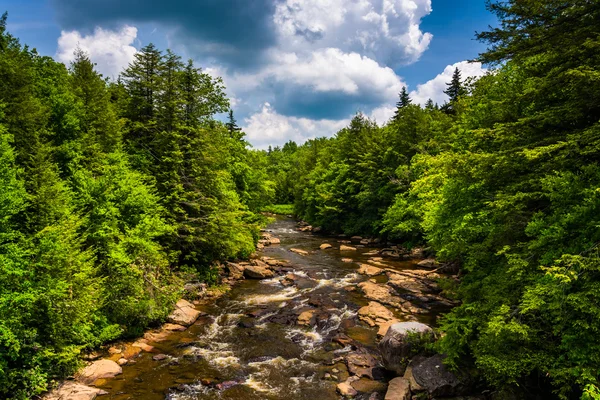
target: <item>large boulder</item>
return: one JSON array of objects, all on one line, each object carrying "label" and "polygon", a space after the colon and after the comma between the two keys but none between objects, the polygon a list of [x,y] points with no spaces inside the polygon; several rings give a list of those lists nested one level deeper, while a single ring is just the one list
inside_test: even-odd
[{"label": "large boulder", "polygon": [[460,378],[455,374],[447,369],[443,363],[443,359],[441,355],[437,355],[427,358],[412,367],[412,374],[416,383],[425,388],[430,395],[434,397],[447,396],[454,396],[464,394],[467,387],[466,380]]},{"label": "large boulder", "polygon": [[244,270],[244,277],[251,279],[266,279],[274,277],[274,272],[265,266],[261,265],[248,265]]},{"label": "large boulder", "polygon": [[92,363],[85,368],[78,374],[77,379],[80,382],[87,385],[93,384],[99,379],[105,379],[112,378],[122,373],[122,369],[120,365],[113,361],[106,359],[102,359]]},{"label": "large boulder", "polygon": [[196,310],[194,306],[189,302],[181,298],[176,304],[176,309],[168,316],[167,320],[171,323],[185,326],[189,326],[195,322],[198,318],[200,314],[200,311]]},{"label": "large boulder", "polygon": [[97,398],[97,396],[106,395],[107,392],[98,388],[90,387],[74,381],[66,381],[59,387],[43,397],[44,400],[93,400]]},{"label": "large boulder", "polygon": [[399,322],[390,326],[385,335],[378,346],[381,353],[385,368],[399,375],[404,374],[407,365],[411,356],[413,356],[417,345],[426,341],[433,340],[434,335],[433,331],[428,325],[417,322]]},{"label": "large boulder", "polygon": [[385,400],[410,400],[411,396],[410,383],[407,378],[398,377],[393,379],[389,382],[388,389],[385,396]]}]

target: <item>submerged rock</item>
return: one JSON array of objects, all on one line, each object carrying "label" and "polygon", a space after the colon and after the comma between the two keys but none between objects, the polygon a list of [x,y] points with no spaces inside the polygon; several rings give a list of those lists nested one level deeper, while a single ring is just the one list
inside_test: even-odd
[{"label": "submerged rock", "polygon": [[378,346],[382,356],[385,368],[400,375],[404,374],[405,370],[417,344],[424,341],[432,340],[434,336],[433,330],[427,325],[417,322],[400,322],[390,326],[386,334]]},{"label": "submerged rock", "polygon": [[340,246],[340,251],[355,251],[357,250],[356,247],[349,246],[343,245]]},{"label": "submerged rock", "polygon": [[309,255],[309,252],[305,250],[295,248],[291,248],[290,251],[300,255],[306,256]]}]

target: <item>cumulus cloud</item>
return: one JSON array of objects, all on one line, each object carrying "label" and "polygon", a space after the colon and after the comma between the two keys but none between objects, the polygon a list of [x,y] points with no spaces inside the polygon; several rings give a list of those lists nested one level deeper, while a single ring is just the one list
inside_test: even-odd
[{"label": "cumulus cloud", "polygon": [[315,120],[281,115],[268,103],[264,103],[260,112],[253,114],[244,120],[244,130],[250,142],[258,148],[266,149],[269,145],[276,146],[280,146],[291,140],[301,143],[313,138],[325,136],[331,136],[348,124],[350,120]]},{"label": "cumulus cloud", "polygon": [[432,99],[434,103],[443,104],[448,100],[448,96],[443,93],[451,79],[456,68],[458,68],[461,72],[462,79],[464,80],[470,77],[477,78],[485,75],[487,71],[480,62],[471,63],[467,61],[463,61],[446,66],[443,72],[439,74],[434,78],[423,84],[418,85],[416,89],[410,93],[410,95],[414,102],[424,105],[428,99]]},{"label": "cumulus cloud", "polygon": [[432,12],[431,0],[284,0],[277,5],[274,17],[274,21],[280,36],[280,41],[290,48],[298,49],[335,47],[347,52],[358,52],[380,62],[394,67],[415,62],[428,47],[432,38],[432,34],[422,32],[420,28],[421,19]]},{"label": "cumulus cloud", "polygon": [[104,75],[110,77],[116,77],[132,61],[137,50],[132,44],[135,40],[137,36],[137,28],[130,26],[125,26],[118,30],[107,30],[97,27],[91,35],[83,35],[77,31],[62,31],[58,41],[58,46],[56,57],[58,60],[68,65],[74,58],[74,51],[78,46],[89,55],[91,60],[97,64],[98,71]]}]

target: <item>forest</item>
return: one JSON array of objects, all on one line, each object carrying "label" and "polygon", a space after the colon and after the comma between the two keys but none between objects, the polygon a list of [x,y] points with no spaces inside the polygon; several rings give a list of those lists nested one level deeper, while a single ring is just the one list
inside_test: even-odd
[{"label": "forest", "polygon": [[499,17],[499,26],[476,36],[489,47],[478,59],[489,67],[488,74],[477,80],[463,79],[458,69],[445,90],[450,100],[445,104],[414,104],[406,90],[400,93],[394,117],[381,126],[358,112],[349,125],[330,138],[324,137],[263,150],[252,149],[236,122],[222,81],[175,54],[147,44],[117,80],[103,79],[86,53],[79,50],[68,67],[22,44],[6,30],[7,14],[0,21],[0,398],[31,399],[80,367],[82,353],[118,338],[140,336],[146,327],[163,322],[180,295],[184,281],[192,279],[217,284],[216,264],[221,261],[247,258],[253,253],[266,219],[262,211],[293,204],[293,215],[332,234],[362,235],[411,246],[428,246],[440,261],[460,270],[460,284],[447,283],[446,291],[461,303],[443,318],[437,348],[452,368],[471,370],[489,386],[527,395],[548,387],[557,399],[600,399],[600,44],[600,2],[585,0],[510,0],[487,5]]}]

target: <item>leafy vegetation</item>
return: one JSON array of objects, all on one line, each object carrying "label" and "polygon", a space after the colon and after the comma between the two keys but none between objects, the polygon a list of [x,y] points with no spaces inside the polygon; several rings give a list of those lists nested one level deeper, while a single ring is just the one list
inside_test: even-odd
[{"label": "leafy vegetation", "polygon": [[480,376],[498,388],[509,391],[518,387],[520,393],[540,393],[541,388],[551,388],[556,398],[597,398],[600,375],[600,227],[598,219],[600,212],[600,24],[600,3],[583,0],[568,1],[546,0],[489,2],[489,8],[499,16],[500,27],[477,35],[491,46],[479,59],[494,68],[477,82],[464,81],[457,70],[446,91],[451,101],[437,108],[430,100],[425,107],[413,104],[405,91],[401,92],[395,116],[381,128],[360,113],[333,138],[312,140],[299,147],[292,143],[269,152],[270,170],[278,201],[294,200],[297,215],[330,232],[367,235],[430,246],[441,260],[460,264],[462,280],[456,294],[462,303],[444,318],[439,350],[448,355],[447,362],[456,367],[476,368]]},{"label": "leafy vegetation", "polygon": [[[454,294],[462,303],[443,318],[437,350],[445,353],[451,366],[472,370],[500,391],[533,394],[547,389],[558,399],[599,399],[600,369],[600,29],[600,3],[586,0],[510,0],[488,3],[501,25],[477,36],[490,46],[480,57],[492,71],[475,82],[463,80],[457,69],[446,91],[450,99],[445,105],[417,105],[403,89],[393,118],[381,127],[360,113],[333,138],[318,138],[299,145],[293,142],[265,151],[251,151],[230,109],[222,82],[171,52],[164,53],[151,44],[143,48],[117,82],[103,79],[82,51],[69,68],[22,45],[6,31],[6,15],[0,21],[0,379],[0,397],[26,399],[46,390],[49,382],[75,371],[81,352],[117,337],[139,334],[147,325],[163,320],[180,293],[179,271],[193,271],[205,280],[216,282],[213,261],[247,256],[254,250],[263,211],[297,215],[328,232],[374,236],[411,245],[426,244],[443,260],[460,266],[461,281]],[[216,114],[230,112],[226,124],[215,119]]]},{"label": "leafy vegetation", "polygon": [[242,133],[236,127],[216,121],[215,114],[230,110],[222,83],[169,51],[163,53],[151,45],[144,47],[117,82],[108,81],[98,74],[85,52],[77,51],[69,68],[24,46],[6,31],[6,13],[0,20],[0,398],[30,399],[47,389],[52,381],[75,372],[82,352],[114,338],[142,334],[144,327],[164,320],[181,294],[181,276],[195,270],[198,276],[214,282],[214,261],[247,256],[254,250],[263,217],[257,213],[274,196],[273,185],[266,178],[266,154],[249,149]]}]

